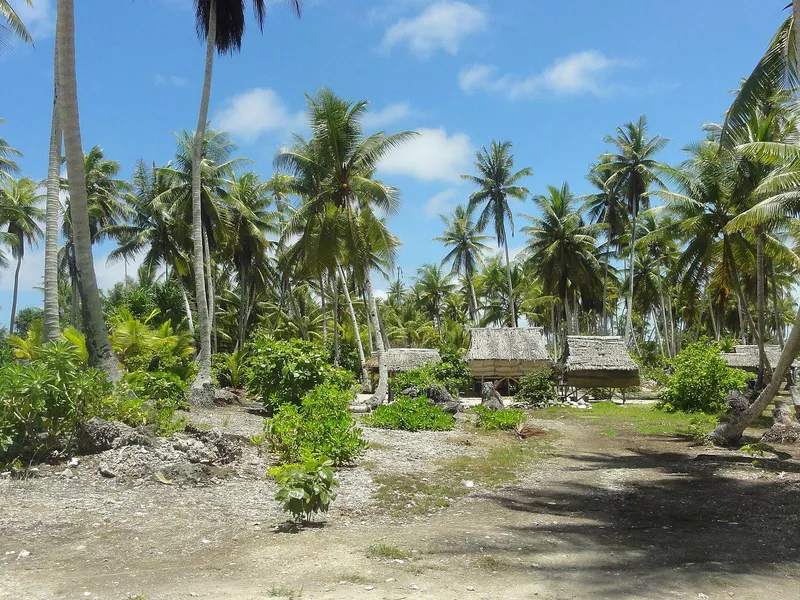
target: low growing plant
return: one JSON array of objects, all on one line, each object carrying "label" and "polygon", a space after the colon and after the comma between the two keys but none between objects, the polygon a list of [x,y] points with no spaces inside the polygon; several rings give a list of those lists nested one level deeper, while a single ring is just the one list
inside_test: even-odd
[{"label": "low growing plant", "polygon": [[212,357],[212,378],[218,386],[239,389],[243,384],[245,375],[247,354],[244,351],[237,349],[230,353],[215,353]]},{"label": "low growing plant", "polygon": [[520,380],[519,388],[514,397],[515,401],[528,403],[538,405],[545,405],[558,401],[559,397],[552,378],[552,371],[548,369],[542,369],[524,375]]},{"label": "low growing plant", "polygon": [[441,431],[453,429],[456,423],[455,418],[438,407],[430,404],[426,398],[417,398],[401,397],[391,404],[379,406],[370,414],[364,416],[361,421],[368,426],[387,429],[413,431]]},{"label": "low growing plant", "polygon": [[520,409],[511,408],[495,411],[481,405],[475,407],[474,411],[477,416],[476,422],[476,426],[489,431],[496,430],[511,430],[516,428],[519,423],[526,419],[526,413]]},{"label": "low growing plant", "polygon": [[316,513],[327,512],[331,502],[337,497],[333,489],[338,483],[334,475],[332,460],[322,459],[309,459],[300,464],[291,464],[269,470],[279,487],[274,499],[283,503],[284,510],[290,513],[295,521],[308,520]]},{"label": "low growing plant", "polygon": [[137,371],[125,374],[111,395],[104,399],[98,415],[108,419],[120,421],[132,426],[153,425],[159,433],[167,435],[180,428],[182,423],[175,423],[175,411],[186,406],[187,383],[173,373]]}]

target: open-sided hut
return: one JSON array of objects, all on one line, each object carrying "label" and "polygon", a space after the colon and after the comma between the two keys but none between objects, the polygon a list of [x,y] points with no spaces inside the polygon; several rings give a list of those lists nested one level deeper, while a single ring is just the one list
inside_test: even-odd
[{"label": "open-sided hut", "polygon": [[481,383],[485,381],[500,382],[501,386],[510,382],[518,383],[520,378],[528,373],[553,366],[543,342],[541,328],[527,327],[517,327],[515,328],[475,328],[471,330],[470,344],[465,358],[473,374],[473,378]]},{"label": "open-sided hut", "polygon": [[614,336],[567,336],[565,349],[560,361],[563,385],[575,388],[624,388],[640,386],[640,380],[638,367],[631,357],[622,338]]},{"label": "open-sided hut", "polygon": [[[385,351],[386,354],[389,376],[414,369],[430,363],[436,363],[440,362],[441,358],[438,350],[434,349],[408,348],[393,348]],[[373,388],[379,369],[377,354],[373,354],[366,362],[366,366],[370,372]]]},{"label": "open-sided hut", "polygon": [[[730,367],[736,368],[757,374],[759,365],[759,351],[757,345],[736,345],[733,353],[722,353],[722,357]],[[777,364],[782,351],[779,345],[765,345],[765,352],[770,365],[774,369]],[[791,367],[796,367],[800,366],[799,361],[794,361]]]}]

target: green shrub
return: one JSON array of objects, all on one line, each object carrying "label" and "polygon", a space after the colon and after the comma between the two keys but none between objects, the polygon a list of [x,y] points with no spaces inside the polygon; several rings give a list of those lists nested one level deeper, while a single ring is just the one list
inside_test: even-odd
[{"label": "green shrub", "polygon": [[212,377],[217,386],[239,389],[244,381],[247,355],[244,351],[237,349],[230,353],[215,353],[212,357],[212,363],[211,367]]},{"label": "green shrub", "polygon": [[488,430],[509,430],[513,429],[526,418],[526,414],[523,410],[519,409],[510,408],[497,411],[491,410],[482,405],[475,406],[474,412],[477,416],[476,423],[477,427]]},{"label": "green shrub", "polygon": [[295,521],[308,520],[314,513],[327,512],[331,502],[335,499],[336,495],[332,490],[338,483],[335,478],[331,460],[321,459],[308,459],[301,464],[293,464],[269,470],[280,487],[274,498],[283,503],[284,510],[290,513]]},{"label": "green shrub", "polygon": [[265,437],[271,448],[285,463],[293,463],[326,457],[338,465],[351,463],[366,451],[367,444],[349,411],[350,402],[353,396],[352,391],[344,390],[332,384],[324,384],[314,389],[304,397],[300,406],[290,403],[282,404],[276,411],[273,417],[265,421]]},{"label": "green shrub", "polygon": [[548,369],[542,369],[524,375],[520,380],[519,388],[514,397],[515,401],[533,404],[540,404],[545,405],[549,403],[558,401],[559,397],[552,378],[552,371]]},{"label": "green shrub", "polygon": [[259,394],[266,409],[271,412],[286,403],[300,404],[303,397],[315,387],[324,383],[330,383],[341,389],[348,389],[354,387],[355,379],[353,374],[343,369],[335,367],[326,362],[324,351],[316,345],[301,340],[281,341],[262,336],[251,345],[247,362],[248,380],[248,388],[251,393]]},{"label": "green shrub", "polygon": [[68,342],[60,341],[38,347],[35,358],[26,363],[10,363],[0,367],[0,463],[20,456],[39,457],[53,450],[71,448],[77,425],[98,412],[102,399],[111,391],[111,385],[100,371],[87,367],[76,347]]},{"label": "green shrub", "polygon": [[399,394],[411,387],[423,389],[435,384],[443,386],[451,395],[456,396],[461,392],[468,390],[472,382],[472,376],[468,365],[454,353],[444,350],[442,356],[442,361],[434,364],[426,364],[421,367],[404,372],[397,373],[390,382],[393,392]]},{"label": "green shrub", "polygon": [[420,431],[425,430],[436,431],[451,430],[456,424],[455,418],[438,407],[429,404],[427,398],[416,398],[400,397],[397,401],[391,404],[379,406],[370,414],[364,416],[362,422],[367,426],[387,429],[413,431]]},{"label": "green shrub", "polygon": [[752,374],[728,367],[721,355],[717,344],[700,341],[688,346],[669,362],[673,371],[660,395],[660,408],[669,411],[717,413],[725,409],[724,399],[729,390],[744,390]]},{"label": "green shrub", "polygon": [[183,421],[176,422],[174,418],[177,409],[185,407],[188,384],[172,373],[138,371],[125,374],[111,395],[104,400],[98,415],[111,420],[120,421],[134,427],[142,425],[153,425],[159,434],[168,435],[181,427]]},{"label": "green shrub", "polygon": [[614,392],[613,388],[589,388],[587,391],[588,393],[594,400],[599,402],[612,400]]}]

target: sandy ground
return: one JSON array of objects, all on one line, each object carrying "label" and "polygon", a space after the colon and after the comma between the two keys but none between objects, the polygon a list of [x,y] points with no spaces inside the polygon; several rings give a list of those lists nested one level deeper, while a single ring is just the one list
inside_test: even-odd
[{"label": "sandy ground", "polygon": [[[554,435],[548,454],[520,472],[516,483],[491,489],[478,486],[448,507],[417,514],[392,512],[375,497],[378,476],[425,476],[436,482],[440,462],[462,455],[479,456],[489,451],[484,439],[462,430],[419,434],[365,430],[373,445],[359,467],[341,471],[341,492],[324,524],[294,532],[284,527],[273,484],[254,474],[266,457],[250,457],[251,468],[197,485],[164,485],[153,480],[102,479],[91,457],[83,460],[71,479],[54,474],[24,481],[0,480],[0,599],[136,599],[141,600],[294,598],[339,599],[586,598],[799,599],[800,591],[798,540],[800,521],[800,468],[795,460],[762,459],[757,467],[739,454],[690,447],[686,440],[640,436],[625,430],[615,437],[601,435],[601,426],[581,420],[541,421]],[[198,413],[192,418],[240,433],[260,431],[262,418],[234,407]],[[379,542],[407,551],[405,559],[367,558],[365,549]],[[497,434],[491,443],[516,444],[511,434]]]}]

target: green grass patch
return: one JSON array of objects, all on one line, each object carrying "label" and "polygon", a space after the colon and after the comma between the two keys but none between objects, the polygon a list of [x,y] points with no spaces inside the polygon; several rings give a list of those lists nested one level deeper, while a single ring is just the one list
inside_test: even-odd
[{"label": "green grass patch", "polygon": [[277,585],[272,585],[266,592],[266,596],[274,598],[282,598],[288,600],[296,600],[302,596],[302,588],[296,589],[285,586]]},{"label": "green grass patch", "polygon": [[382,543],[370,545],[366,550],[365,555],[369,558],[392,559],[408,559],[411,555],[406,551],[393,545]]},{"label": "green grass patch", "polygon": [[392,446],[378,442],[368,442],[368,449],[378,450],[383,451],[388,451],[393,449]]},{"label": "green grass patch", "polygon": [[717,424],[717,416],[700,413],[665,412],[652,405],[619,405],[612,402],[593,403],[593,410],[581,410],[559,407],[552,407],[536,411],[535,416],[544,419],[568,419],[592,422],[604,427],[600,434],[616,437],[624,430],[631,430],[642,435],[680,435],[694,437],[701,437],[712,430]]}]

